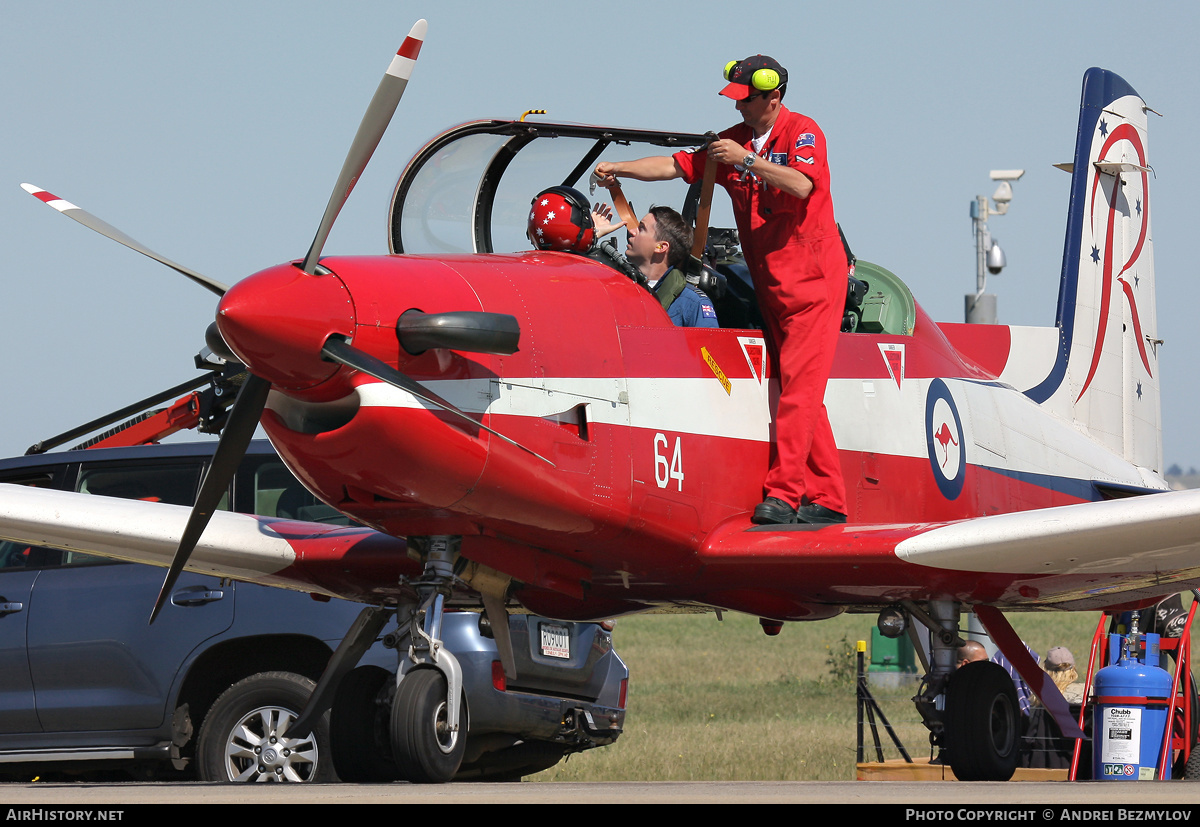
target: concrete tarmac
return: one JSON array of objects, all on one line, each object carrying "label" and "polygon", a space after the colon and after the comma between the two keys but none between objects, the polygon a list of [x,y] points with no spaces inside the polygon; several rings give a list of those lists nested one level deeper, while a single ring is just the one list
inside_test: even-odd
[{"label": "concrete tarmac", "polygon": [[1193,805],[1200,803],[1200,784],[1175,780],[1170,782],[969,782],[748,782],[462,783],[439,785],[382,784],[248,785],[190,783],[0,783],[0,803],[4,808],[36,806],[52,808],[171,804],[541,804],[685,803],[732,804],[779,803],[892,804],[934,805],[939,809],[1033,806],[1039,818],[1049,820],[1078,820],[1063,812],[1123,808],[1162,809],[1172,804]]}]

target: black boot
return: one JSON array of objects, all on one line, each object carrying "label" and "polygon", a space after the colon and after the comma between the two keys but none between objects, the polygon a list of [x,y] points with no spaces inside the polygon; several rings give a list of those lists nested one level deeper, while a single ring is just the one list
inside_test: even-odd
[{"label": "black boot", "polygon": [[774,524],[789,524],[796,521],[797,511],[784,501],[774,497],[768,497],[755,508],[752,518],[752,522],[759,525]]},{"label": "black boot", "polygon": [[842,524],[847,522],[846,515],[816,504],[808,504],[800,507],[795,513],[795,521],[799,523],[818,524]]}]

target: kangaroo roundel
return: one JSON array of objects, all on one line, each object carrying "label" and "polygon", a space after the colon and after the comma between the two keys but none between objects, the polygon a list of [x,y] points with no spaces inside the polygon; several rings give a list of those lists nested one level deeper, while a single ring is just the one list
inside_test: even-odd
[{"label": "kangaroo roundel", "polygon": [[966,457],[961,420],[952,396],[944,382],[936,378],[930,385],[926,405],[926,433],[929,458],[934,478],[943,495],[948,499],[956,499],[962,491],[965,477]]}]

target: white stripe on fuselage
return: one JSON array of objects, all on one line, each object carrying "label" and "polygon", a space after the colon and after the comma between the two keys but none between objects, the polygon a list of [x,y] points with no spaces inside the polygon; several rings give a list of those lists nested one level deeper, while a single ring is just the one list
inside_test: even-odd
[{"label": "white stripe on fuselage", "polygon": [[[758,442],[771,440],[766,388],[755,379],[733,379],[729,395],[715,378],[552,378],[434,380],[421,384],[467,413],[503,416],[553,417],[586,404],[589,422],[648,430]],[[1068,423],[1052,415],[1012,388],[945,378],[959,411],[969,463],[1002,470],[1086,480],[1098,479],[1153,486],[1156,482],[1097,444]],[[906,378],[899,388],[892,379],[838,379],[828,381],[825,402],[838,446],[842,450],[923,459],[930,454],[924,418],[931,379]],[[410,394],[385,383],[367,383],[356,389],[361,407],[429,408]]]}]

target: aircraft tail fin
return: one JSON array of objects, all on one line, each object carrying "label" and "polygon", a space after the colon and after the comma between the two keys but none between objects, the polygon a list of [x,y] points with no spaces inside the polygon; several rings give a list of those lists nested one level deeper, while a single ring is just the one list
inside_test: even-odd
[{"label": "aircraft tail fin", "polygon": [[1128,83],[1110,71],[1093,68],[1085,73],[1074,164],[1058,309],[1059,351],[1049,376],[1026,394],[1071,418],[1094,438],[1132,463],[1162,473],[1162,460],[1157,327],[1149,191],[1153,173],[1147,161],[1147,105]]}]

